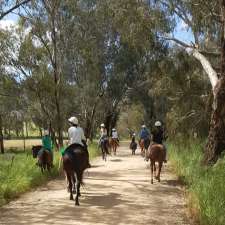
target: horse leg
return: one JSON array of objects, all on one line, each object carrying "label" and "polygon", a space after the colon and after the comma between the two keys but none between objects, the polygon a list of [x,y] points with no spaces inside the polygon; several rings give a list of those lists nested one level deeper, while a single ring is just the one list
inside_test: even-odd
[{"label": "horse leg", "polygon": [[79,196],[81,196],[80,191],[80,185],[82,181],[82,173],[83,172],[79,171],[75,174],[77,175],[76,186],[76,192],[75,205],[79,205]]},{"label": "horse leg", "polygon": [[69,184],[68,188],[70,193],[70,200],[73,200],[73,196],[72,185],[72,177],[71,172],[68,172],[66,171],[67,180]]},{"label": "horse leg", "polygon": [[154,176],[157,180],[156,171],[156,166],[155,161],[153,166],[154,172]]},{"label": "horse leg", "polygon": [[159,162],[159,163],[158,167],[159,165],[157,178],[158,182],[160,182],[160,178],[161,170],[163,162]]},{"label": "horse leg", "polygon": [[151,171],[151,184],[153,184],[153,171],[154,163],[151,159],[150,163]]},{"label": "horse leg", "polygon": [[73,172],[72,179],[72,190],[73,194],[76,194],[76,180],[75,175]]}]

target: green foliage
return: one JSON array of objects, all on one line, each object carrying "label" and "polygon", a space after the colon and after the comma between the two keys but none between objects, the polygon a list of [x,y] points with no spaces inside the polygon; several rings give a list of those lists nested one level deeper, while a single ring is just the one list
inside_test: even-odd
[{"label": "green foliage", "polygon": [[206,168],[201,166],[201,162],[203,155],[202,150],[204,143],[199,141],[189,142],[183,143],[185,142],[170,144],[168,148],[169,150],[169,157],[175,170],[179,177],[183,179],[187,185],[188,190],[190,198],[189,206],[192,207],[191,211],[195,213],[200,221],[200,224],[219,225],[225,225],[225,216],[224,212],[225,204],[225,162],[225,158],[220,159],[213,167]]}]

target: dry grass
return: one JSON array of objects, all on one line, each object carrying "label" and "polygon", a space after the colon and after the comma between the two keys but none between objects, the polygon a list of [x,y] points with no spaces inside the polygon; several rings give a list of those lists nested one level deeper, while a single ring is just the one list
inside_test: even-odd
[{"label": "dry grass", "polygon": [[[13,148],[23,149],[24,145],[24,141],[22,140],[5,140],[4,143],[4,145],[6,149]],[[29,139],[25,140],[25,146],[26,148],[30,148],[34,145],[41,145],[41,139]]]}]

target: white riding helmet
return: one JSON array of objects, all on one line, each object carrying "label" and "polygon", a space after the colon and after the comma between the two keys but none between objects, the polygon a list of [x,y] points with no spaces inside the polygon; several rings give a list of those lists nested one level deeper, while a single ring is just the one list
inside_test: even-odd
[{"label": "white riding helmet", "polygon": [[69,122],[75,125],[78,125],[78,119],[75,117],[70,117],[68,120]]},{"label": "white riding helmet", "polygon": [[104,128],[105,126],[105,124],[103,122],[100,126],[100,127]]},{"label": "white riding helmet", "polygon": [[113,127],[112,131],[116,131],[115,127],[114,129]]},{"label": "white riding helmet", "polygon": [[146,125],[142,125],[142,128],[146,128]]},{"label": "white riding helmet", "polygon": [[156,127],[158,127],[162,126],[162,123],[160,121],[156,121],[155,124]]},{"label": "white riding helmet", "polygon": [[48,130],[44,130],[44,136],[49,135],[49,131]]}]

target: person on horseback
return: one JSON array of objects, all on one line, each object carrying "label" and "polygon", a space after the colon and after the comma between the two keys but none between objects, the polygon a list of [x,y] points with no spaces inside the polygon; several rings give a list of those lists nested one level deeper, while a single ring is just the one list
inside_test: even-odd
[{"label": "person on horseback", "polygon": [[44,151],[46,151],[50,154],[51,160],[51,167],[53,167],[53,158],[52,143],[51,138],[49,134],[49,131],[48,130],[44,130],[44,136],[42,138],[42,147],[40,151],[38,153],[38,162],[39,166],[41,164],[40,160],[41,162],[41,157]]},{"label": "person on horseback", "polygon": [[[107,128],[106,130],[105,125],[103,122],[100,126],[100,136],[99,145],[100,147],[103,142],[105,145],[106,146],[108,146],[108,141]],[[106,147],[107,154],[109,154],[108,149],[108,147]]]},{"label": "person on horseback", "polygon": [[[164,144],[163,143],[164,140],[165,142],[166,138],[164,131],[162,127],[162,123],[160,121],[156,121],[155,124],[155,126],[153,130],[152,131],[152,140],[153,144],[159,144],[163,145],[166,152],[167,152],[167,150]],[[166,164],[167,160],[167,153],[164,161]]]},{"label": "person on horseback", "polygon": [[112,130],[112,139],[116,141],[117,141],[118,145],[119,143],[119,139],[117,130],[114,128]]},{"label": "person on horseback", "polygon": [[145,149],[149,149],[148,148],[150,144],[150,133],[148,129],[147,129],[145,125],[142,125],[142,128],[139,135],[140,139],[139,143],[141,140],[144,140],[144,143]]},{"label": "person on horseback", "polygon": [[[69,152],[71,148],[72,149],[74,149],[69,147],[72,145],[76,145],[76,147],[80,147],[87,155],[87,167],[90,168],[91,166],[89,160],[89,154],[86,142],[86,138],[85,138],[83,129],[82,128],[78,126],[78,119],[75,117],[70,117],[68,120],[71,126],[68,130],[69,144],[70,146],[67,148]],[[73,154],[72,151],[71,154]]]}]

